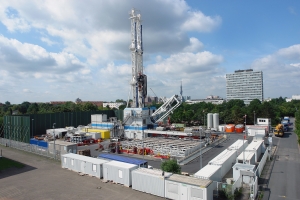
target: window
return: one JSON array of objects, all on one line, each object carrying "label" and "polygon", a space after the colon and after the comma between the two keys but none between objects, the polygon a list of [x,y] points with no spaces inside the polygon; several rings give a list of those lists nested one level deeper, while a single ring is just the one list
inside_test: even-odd
[{"label": "window", "polygon": [[66,165],[67,160],[68,159],[64,158],[64,162]]},{"label": "window", "polygon": [[173,183],[168,182],[168,186],[167,189],[168,187],[168,192],[178,194],[178,185]]},{"label": "window", "polygon": [[92,171],[96,172],[97,168],[96,164],[93,164],[92,167]]},{"label": "window", "polygon": [[119,170],[119,178],[123,178],[122,172],[123,171]]},{"label": "window", "polygon": [[73,167],[74,163],[74,159],[71,159],[71,164]]},{"label": "window", "polygon": [[201,189],[195,188],[191,188],[191,197],[193,197],[203,199],[203,190]]}]

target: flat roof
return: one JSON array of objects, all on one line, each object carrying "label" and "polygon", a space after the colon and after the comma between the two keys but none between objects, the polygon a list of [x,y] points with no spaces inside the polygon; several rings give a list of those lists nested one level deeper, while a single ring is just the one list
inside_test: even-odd
[{"label": "flat roof", "polygon": [[115,166],[122,168],[126,168],[129,169],[138,167],[137,165],[123,162],[112,160],[114,161],[110,161],[102,164],[106,165]]},{"label": "flat roof", "polygon": [[127,157],[114,154],[102,153],[103,154],[99,154],[98,158],[103,158],[111,160],[114,160],[127,163],[138,165],[142,165],[147,163],[147,161],[145,160],[143,160],[135,158]]},{"label": "flat roof", "polygon": [[245,160],[249,160],[253,157],[255,153],[254,152],[244,151],[246,152],[242,152],[237,158],[239,160],[243,160],[244,158],[243,157],[245,156]]},{"label": "flat roof", "polygon": [[197,178],[189,176],[180,175],[176,174],[173,174],[173,175],[165,179],[168,180],[173,181],[181,183],[185,183],[187,184],[199,186],[203,188],[207,188],[212,182],[212,181],[207,179]]},{"label": "flat roof", "polygon": [[234,169],[238,169],[249,170],[254,171],[255,167],[255,165],[244,164],[240,163],[236,163],[232,168]]},{"label": "flat roof", "polygon": [[239,139],[227,148],[231,149],[235,149],[234,150],[238,149],[243,146],[244,143],[248,143],[248,141],[247,140]]},{"label": "flat roof", "polygon": [[[68,142],[60,140],[55,140],[55,144],[57,144],[67,146],[71,146],[72,145],[77,146],[77,144],[75,143]],[[54,144],[54,141],[50,141],[47,143],[51,144]]]},{"label": "flat roof", "polygon": [[66,154],[65,154],[61,156],[75,159],[79,159],[83,161],[90,162],[96,164],[101,164],[109,162],[109,161],[102,159],[94,158],[90,157],[77,154],[70,153]]},{"label": "flat roof", "polygon": [[238,151],[236,150],[231,150],[226,149],[217,156],[210,161],[209,164],[222,164],[230,157]]},{"label": "flat roof", "polygon": [[194,174],[194,176],[203,177],[207,177],[207,178],[209,177],[221,168],[221,166],[217,165],[207,165]]},{"label": "flat roof", "polygon": [[[153,169],[143,168],[139,168],[135,170],[132,172],[138,173],[151,175],[159,177],[163,177],[162,176],[163,171],[159,169]],[[164,172],[164,177],[168,177],[172,175],[172,173],[168,172]]]},{"label": "flat roof", "polygon": [[257,150],[259,147],[264,141],[262,140],[257,140],[253,141],[249,144],[245,150]]}]

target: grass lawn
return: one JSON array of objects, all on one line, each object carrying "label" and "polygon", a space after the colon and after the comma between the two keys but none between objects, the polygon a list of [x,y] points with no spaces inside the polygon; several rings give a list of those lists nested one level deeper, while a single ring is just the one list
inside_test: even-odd
[{"label": "grass lawn", "polygon": [[3,170],[13,167],[20,168],[24,167],[25,165],[21,163],[14,161],[4,157],[1,157],[0,160],[0,171]]}]

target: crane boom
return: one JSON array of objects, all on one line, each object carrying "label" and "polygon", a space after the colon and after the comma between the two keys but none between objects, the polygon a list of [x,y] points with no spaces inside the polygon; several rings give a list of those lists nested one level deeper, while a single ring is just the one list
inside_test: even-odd
[{"label": "crane boom", "polygon": [[153,123],[156,123],[163,120],[164,119],[178,107],[181,105],[182,101],[182,96],[174,95],[166,101],[165,102],[162,106],[153,113],[150,118]]}]

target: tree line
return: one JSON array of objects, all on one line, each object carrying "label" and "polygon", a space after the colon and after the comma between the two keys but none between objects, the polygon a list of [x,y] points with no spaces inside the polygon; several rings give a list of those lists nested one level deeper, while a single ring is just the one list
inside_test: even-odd
[{"label": "tree line", "polygon": [[[261,118],[271,118],[272,124],[274,125],[280,122],[282,117],[287,116],[294,117],[297,110],[300,109],[300,100],[293,100],[290,102],[286,102],[285,98],[279,97],[267,102],[267,101],[262,102],[257,99],[251,101],[249,105],[245,105],[242,100],[231,100],[218,105],[204,102],[193,104],[182,103],[171,115],[170,119],[172,123],[185,123],[188,125],[204,125],[206,121],[206,117],[207,113],[219,113],[220,124],[221,123],[243,124],[245,120],[244,116],[246,115],[246,120],[247,124],[254,124],[254,119]],[[50,113],[65,112],[93,111],[98,110],[109,110],[112,108],[100,106],[99,107],[89,102],[75,103],[70,101],[63,104],[55,105],[48,103],[36,103],[24,102],[20,104],[11,104],[7,101],[0,107],[0,127],[3,122],[3,116],[17,114],[17,115]],[[153,106],[158,108],[163,104],[155,104],[154,102],[148,107]],[[122,111],[127,105],[123,105],[118,108]],[[117,99],[118,102],[124,101],[121,99]]]}]

